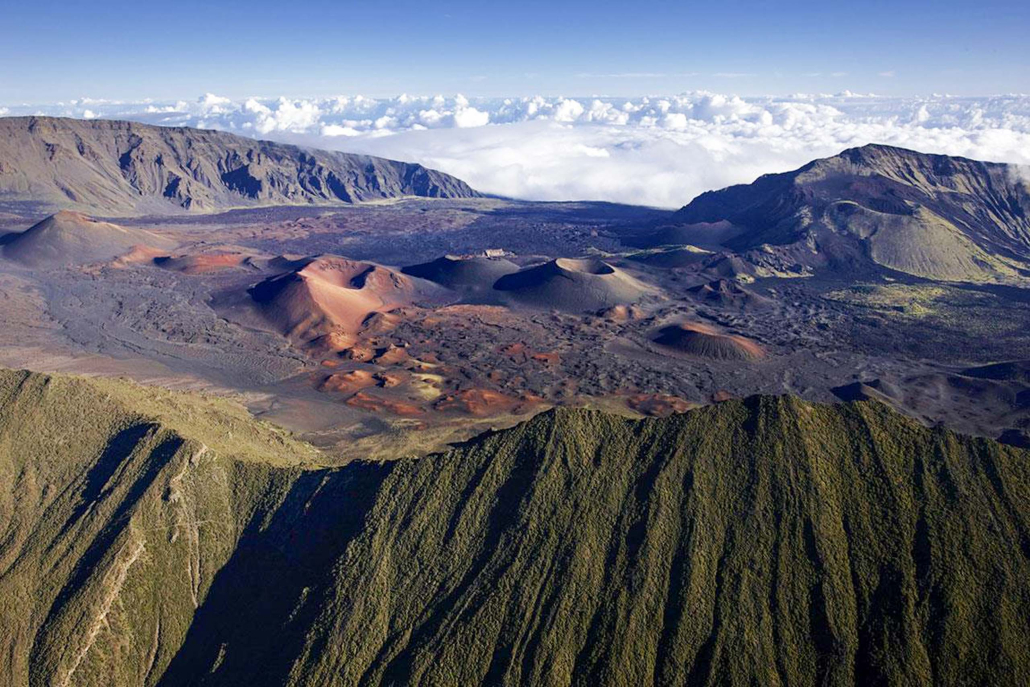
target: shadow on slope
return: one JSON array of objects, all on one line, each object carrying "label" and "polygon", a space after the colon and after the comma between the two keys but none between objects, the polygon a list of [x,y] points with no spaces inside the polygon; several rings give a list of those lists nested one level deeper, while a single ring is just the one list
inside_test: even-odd
[{"label": "shadow on slope", "polygon": [[283,684],[325,597],[332,568],[355,535],[361,531],[366,514],[393,465],[354,463],[344,470],[305,472],[296,479],[282,505],[269,518],[267,511],[258,511],[247,526],[233,555],[214,579],[210,590],[195,616],[181,649],[158,684],[163,686],[213,684],[220,685]]}]

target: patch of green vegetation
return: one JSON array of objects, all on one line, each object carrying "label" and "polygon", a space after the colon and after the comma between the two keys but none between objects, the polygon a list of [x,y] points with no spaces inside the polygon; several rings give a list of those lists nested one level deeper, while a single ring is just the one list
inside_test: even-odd
[{"label": "patch of green vegetation", "polygon": [[[33,685],[646,684],[1028,684],[1030,675],[1030,452],[923,426],[874,401],[822,406],[783,396],[730,401],[662,419],[635,420],[584,409],[556,409],[425,458],[320,469],[300,468],[289,450],[267,462],[278,440],[257,424],[249,444],[236,443],[238,413],[218,399],[201,399],[125,385],[19,373],[0,373],[0,479],[11,487],[0,492],[0,627],[0,683]],[[232,428],[234,439],[216,439],[218,428]]]},{"label": "patch of green vegetation", "polygon": [[936,283],[911,283],[891,282],[882,284],[859,284],[823,294],[828,300],[865,309],[869,317],[853,312],[848,313],[848,340],[860,350],[875,351],[889,350],[906,352],[910,356],[960,364],[981,363],[1030,357],[1026,333],[1030,327],[1030,301],[1023,290],[993,285],[951,285]]},{"label": "patch of green vegetation", "polygon": [[940,305],[952,291],[949,287],[938,285],[889,283],[891,284],[861,284],[850,288],[827,293],[824,297],[831,300],[874,309],[893,316],[922,319],[937,313]]},{"label": "patch of green vegetation", "polygon": [[303,466],[314,467],[324,463],[319,452],[310,445],[291,438],[288,432],[272,424],[255,419],[242,404],[223,396],[175,391],[157,387],[139,385],[129,380],[95,377],[80,380],[122,407],[161,424],[185,436],[202,441],[214,451],[241,461],[253,461],[280,466]]},{"label": "patch of green vegetation", "polygon": [[[827,299],[865,308],[892,322],[892,331],[877,331],[876,336],[896,336],[896,347],[920,356],[939,360],[972,361],[988,361],[1026,356],[1026,332],[1030,322],[1030,302],[1022,295],[996,291],[1006,287],[889,283],[885,284],[862,284],[825,294]],[[851,339],[860,345],[865,341],[869,333],[858,332]]]},{"label": "patch of green vegetation", "polygon": [[228,561],[245,529],[284,496],[302,470],[272,466],[308,463],[317,453],[277,430],[247,418],[241,407],[224,400],[149,389],[125,382],[0,371],[0,484],[0,594],[0,652],[9,659],[1,663],[0,683],[34,685],[153,684],[177,651],[215,574]]}]

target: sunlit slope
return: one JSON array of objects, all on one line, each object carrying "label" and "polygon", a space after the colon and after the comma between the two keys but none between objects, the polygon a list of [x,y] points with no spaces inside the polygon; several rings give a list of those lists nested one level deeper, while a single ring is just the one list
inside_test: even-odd
[{"label": "sunlit slope", "polygon": [[1015,684],[1030,679],[1029,600],[1030,467],[1027,455],[994,443],[924,428],[875,403],[817,406],[786,398],[751,398],[660,420],[629,421],[594,412],[558,410],[445,455],[399,465],[386,480],[364,531],[334,570],[335,597],[322,610],[291,677],[298,684]]},{"label": "sunlit slope", "polygon": [[252,419],[233,403],[112,382],[0,372],[0,629],[0,685],[703,684],[1027,684],[1030,673],[1030,452],[922,426],[874,402],[816,406],[786,397],[731,401],[663,419],[629,420],[594,411],[557,409],[520,425],[420,459],[322,469],[314,450]]},{"label": "sunlit slope", "polygon": [[[737,250],[776,250],[808,266],[846,268],[869,260],[881,266],[921,277],[951,281],[1020,281],[1030,276],[1030,187],[1019,166],[922,153],[884,145],[865,145],[829,158],[816,160],[792,172],[764,175],[752,183],[704,193],[674,215],[678,239],[687,242],[703,239],[712,223],[735,228],[724,244]],[[669,229],[652,239],[666,244]]]},{"label": "sunlit slope", "polygon": [[174,248],[175,242],[145,230],[126,228],[110,223],[100,222],[79,213],[62,211],[43,220],[7,241],[0,254],[3,257],[31,267],[61,266],[107,260],[128,252],[135,246],[160,250]]}]

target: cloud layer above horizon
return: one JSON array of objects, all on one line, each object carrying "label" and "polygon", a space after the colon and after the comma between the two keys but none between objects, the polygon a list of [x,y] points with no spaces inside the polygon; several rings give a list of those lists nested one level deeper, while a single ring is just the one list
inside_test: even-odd
[{"label": "cloud layer above horizon", "polygon": [[0,115],[46,114],[84,118],[121,118],[156,124],[216,128],[249,136],[417,162],[457,175],[481,191],[534,200],[598,200],[678,208],[703,191],[751,181],[763,173],[785,171],[856,145],[881,143],[984,160],[1030,164],[1030,96],[896,98],[851,94],[748,98],[697,91],[677,96],[640,98],[543,98],[472,99],[461,96],[301,99],[292,98],[232,100],[209,94],[192,101],[127,103],[86,99],[44,106],[0,105]]}]

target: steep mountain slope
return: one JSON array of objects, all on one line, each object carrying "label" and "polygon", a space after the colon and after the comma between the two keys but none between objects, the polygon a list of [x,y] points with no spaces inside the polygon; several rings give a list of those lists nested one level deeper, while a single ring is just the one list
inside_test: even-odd
[{"label": "steep mountain slope", "polygon": [[7,200],[30,200],[107,215],[155,213],[177,209],[208,211],[250,205],[351,203],[408,196],[439,197],[470,197],[478,195],[459,179],[421,166],[371,157],[306,149],[208,130],[158,127],[129,122],[38,117],[0,118],[0,198]]},{"label": "steep mountain slope", "polygon": [[342,560],[337,598],[325,607],[292,677],[303,683],[329,684],[336,674],[355,682],[458,684],[885,684],[1021,683],[1028,677],[1028,652],[1018,638],[1028,629],[1028,454],[918,426],[876,404],[814,406],[788,399],[756,398],[714,406],[664,420],[630,422],[594,413],[560,410],[432,461],[402,464],[388,477],[363,533]]},{"label": "steep mountain slope", "polygon": [[282,498],[300,472],[287,466],[309,464],[318,454],[269,427],[255,422],[238,406],[109,381],[75,379],[0,370],[0,522],[0,675],[2,685],[110,685],[153,684],[176,652],[218,569],[228,560],[263,502]]},{"label": "steep mountain slope", "polygon": [[100,222],[79,213],[68,211],[61,211],[34,225],[23,232],[7,239],[2,249],[2,256],[28,266],[39,267],[86,263],[111,259],[127,252],[137,245],[157,249],[169,249],[175,246],[175,242],[142,229],[128,228],[105,222]]},{"label": "steep mountain slope", "polygon": [[[851,264],[867,259],[889,268],[919,276],[944,280],[1003,281],[1030,275],[1030,186],[1015,166],[917,152],[883,145],[866,145],[827,159],[816,160],[793,172],[763,176],[753,183],[703,194],[674,215],[679,241],[690,243],[692,226],[701,244],[710,237],[712,224],[726,228],[723,244],[741,252],[769,244],[791,258],[810,266]],[[656,231],[651,241],[668,242],[669,229]]]},{"label": "steep mountain slope", "polygon": [[769,396],[723,403],[663,419],[636,421],[585,410],[551,410],[524,424],[421,459],[319,470],[316,455],[263,425],[249,435],[233,406],[161,391],[158,400],[121,383],[2,372],[0,379],[0,476],[15,488],[0,492],[0,656],[0,684],[296,684],[1027,684],[1030,672],[1030,452],[915,424],[874,401],[828,406]]}]

